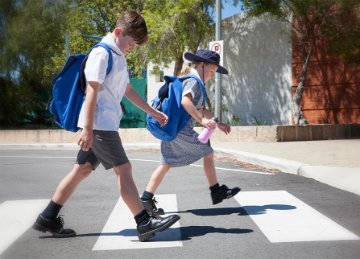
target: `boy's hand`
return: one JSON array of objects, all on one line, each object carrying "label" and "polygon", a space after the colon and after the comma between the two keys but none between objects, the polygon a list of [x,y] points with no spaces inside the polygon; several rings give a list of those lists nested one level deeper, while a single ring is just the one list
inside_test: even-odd
[{"label": "boy's hand", "polygon": [[82,150],[87,151],[91,148],[93,140],[93,134],[92,130],[83,129],[81,132],[80,136],[77,143],[80,147]]},{"label": "boy's hand", "polygon": [[218,127],[218,128],[226,134],[230,133],[231,129],[231,127],[227,124],[221,122],[217,125]]},{"label": "boy's hand", "polygon": [[153,109],[150,115],[159,122],[161,126],[164,126],[168,121],[168,116],[163,113],[157,110]]}]

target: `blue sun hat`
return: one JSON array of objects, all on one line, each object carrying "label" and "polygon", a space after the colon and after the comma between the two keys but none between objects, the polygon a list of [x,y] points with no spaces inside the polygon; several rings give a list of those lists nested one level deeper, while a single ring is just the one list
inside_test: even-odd
[{"label": "blue sun hat", "polygon": [[220,65],[220,55],[217,53],[213,51],[204,49],[200,49],[196,51],[196,54],[194,54],[190,52],[186,52],[184,55],[185,59],[186,59],[192,62],[202,62],[214,64],[218,66],[216,73],[217,72],[223,74],[228,74],[228,70],[221,66]]}]

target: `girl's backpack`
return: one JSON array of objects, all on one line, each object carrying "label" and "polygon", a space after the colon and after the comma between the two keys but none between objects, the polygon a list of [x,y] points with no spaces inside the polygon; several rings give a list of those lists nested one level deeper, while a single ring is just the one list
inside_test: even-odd
[{"label": "girl's backpack", "polygon": [[78,131],[79,129],[77,125],[81,108],[85,98],[86,80],[84,73],[85,64],[89,54],[93,48],[100,47],[105,48],[109,55],[109,60],[106,75],[110,74],[112,67],[112,56],[110,48],[106,43],[100,42],[92,47],[88,54],[79,54],[70,56],[60,73],[52,80],[53,92],[53,98],[50,105],[50,111],[55,117],[55,124],[66,130],[74,132]]},{"label": "girl's backpack", "polygon": [[203,107],[205,107],[206,96],[206,92],[204,86],[202,82],[199,78],[191,75],[179,78],[172,76],[165,76],[164,79],[165,83],[160,88],[157,96],[153,100],[152,107],[164,113],[168,116],[168,123],[162,127],[154,118],[147,114],[147,129],[151,132],[153,136],[161,140],[167,141],[171,141],[175,139],[178,133],[185,127],[191,116],[187,112],[183,107],[181,103],[183,90],[182,83],[185,79],[194,78],[197,82],[202,92],[203,102]]}]

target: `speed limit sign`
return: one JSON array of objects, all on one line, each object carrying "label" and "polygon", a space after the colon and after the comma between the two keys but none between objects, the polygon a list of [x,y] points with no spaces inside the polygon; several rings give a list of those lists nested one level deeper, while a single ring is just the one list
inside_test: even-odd
[{"label": "speed limit sign", "polygon": [[223,40],[218,40],[220,41],[215,41],[209,42],[209,50],[216,52],[220,55],[220,65],[223,66]]}]

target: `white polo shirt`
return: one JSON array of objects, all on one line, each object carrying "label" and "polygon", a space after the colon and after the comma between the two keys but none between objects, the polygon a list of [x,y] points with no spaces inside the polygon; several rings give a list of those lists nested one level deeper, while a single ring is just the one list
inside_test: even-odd
[{"label": "white polo shirt", "polygon": [[[102,42],[106,43],[112,50],[113,63],[111,73],[106,77],[106,71],[108,64],[108,53],[104,48],[100,47],[94,48],[91,52],[86,63],[85,70],[86,81],[95,81],[101,84],[98,94],[94,119],[93,129],[111,131],[117,131],[119,127],[121,118],[123,114],[120,104],[125,92],[127,85],[129,82],[129,76],[125,56],[117,46],[110,32],[102,40]],[[85,115],[84,113],[85,101],[82,106],[78,122],[78,127],[83,128],[84,126],[84,119]]]}]

